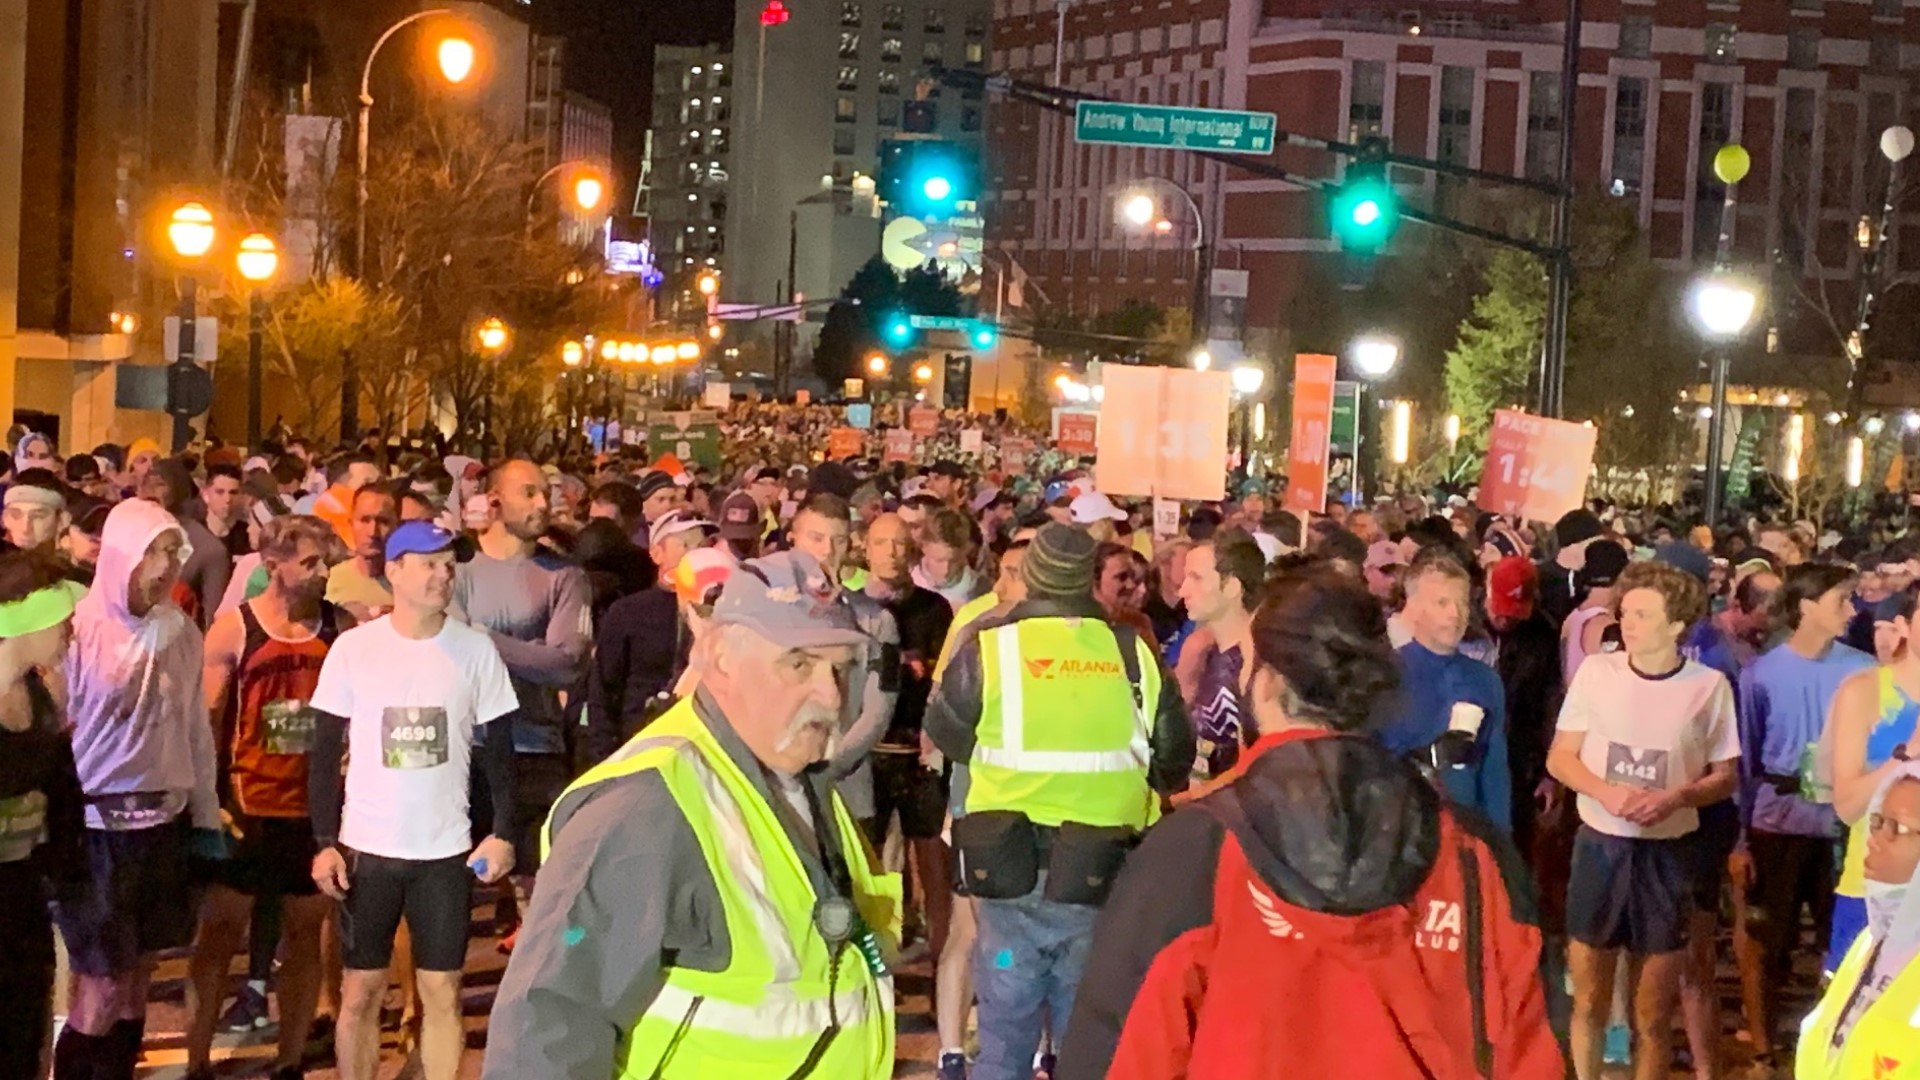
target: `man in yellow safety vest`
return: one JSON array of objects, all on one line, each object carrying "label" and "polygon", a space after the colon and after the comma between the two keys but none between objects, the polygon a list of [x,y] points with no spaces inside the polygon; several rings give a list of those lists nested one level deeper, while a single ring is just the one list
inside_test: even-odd
[{"label": "man in yellow safety vest", "polygon": [[1094,919],[1126,854],[1159,811],[1160,797],[1185,789],[1196,743],[1175,683],[1167,677],[1152,648],[1129,628],[1109,624],[1091,595],[1097,542],[1083,529],[1053,522],[1040,528],[1028,547],[1021,568],[1028,596],[1003,614],[984,616],[960,635],[927,711],[925,729],[937,747],[961,768],[954,777],[952,833],[962,887],[975,898],[978,929],[972,965],[978,1003],[980,1049],[972,1080],[1030,1080],[1045,1015],[1060,1046],[1091,941]]},{"label": "man in yellow safety vest", "polygon": [[546,825],[542,877],[495,1004],[484,1076],[489,1080],[719,1077],[768,1080],[890,1077],[894,1060],[894,995],[886,965],[899,933],[899,881],[876,869],[823,767],[838,736],[849,665],[864,638],[834,584],[809,554],[788,552],[742,563],[730,577],[714,609],[701,686],[561,795]]}]

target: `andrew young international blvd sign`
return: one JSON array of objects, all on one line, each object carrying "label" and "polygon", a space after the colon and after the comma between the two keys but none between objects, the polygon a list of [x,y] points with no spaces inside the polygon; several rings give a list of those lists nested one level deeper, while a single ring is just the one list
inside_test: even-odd
[{"label": "andrew young international blvd sign", "polygon": [[1077,142],[1212,150],[1232,153],[1267,154],[1273,151],[1277,121],[1272,113],[1189,108],[1118,102],[1078,101],[1075,110]]}]

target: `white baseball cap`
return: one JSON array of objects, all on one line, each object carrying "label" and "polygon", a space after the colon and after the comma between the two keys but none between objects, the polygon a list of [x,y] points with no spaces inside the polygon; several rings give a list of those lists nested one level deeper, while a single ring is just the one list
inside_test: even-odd
[{"label": "white baseball cap", "polygon": [[1121,521],[1126,519],[1126,513],[1115,506],[1107,495],[1094,491],[1089,491],[1073,498],[1069,506],[1069,510],[1072,522],[1079,524],[1087,524],[1103,519]]}]

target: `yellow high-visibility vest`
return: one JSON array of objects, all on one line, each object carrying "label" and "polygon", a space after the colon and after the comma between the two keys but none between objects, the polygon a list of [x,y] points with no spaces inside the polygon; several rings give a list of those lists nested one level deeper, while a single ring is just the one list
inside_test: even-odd
[{"label": "yellow high-visibility vest", "polygon": [[[648,770],[658,771],[697,838],[721,898],[731,955],[726,970],[714,972],[668,967],[664,987],[621,1040],[616,1076],[623,1078],[779,1078],[792,1076],[836,1014],[841,1029],[812,1075],[821,1078],[887,1078],[893,1074],[895,1030],[892,974],[875,974],[856,947],[845,947],[834,980],[830,949],[812,921],[818,895],[778,816],[708,729],[689,699],[682,699],[617,753],[575,781],[565,794]],[[898,941],[902,888],[898,875],[878,873],[868,863],[858,829],[836,793],[831,804],[858,911],[875,933]],[[552,817],[541,833],[543,856],[552,845]]]},{"label": "yellow high-visibility vest", "polygon": [[1862,932],[1849,949],[1820,1003],[1803,1020],[1796,1055],[1794,1080],[1915,1080],[1920,1077],[1920,964],[1909,962],[1874,1002],[1858,1016],[1839,1049],[1831,1046],[1833,1034],[1860,980],[1867,974],[1867,962],[1874,948],[1870,933]]},{"label": "yellow high-visibility vest", "polygon": [[1069,821],[1090,825],[1144,828],[1158,815],[1158,801],[1148,785],[1150,714],[1161,692],[1161,671],[1149,646],[1135,637],[1141,684],[1137,689],[1129,679],[1114,629],[1099,618],[1046,617],[1026,619],[983,631],[978,637],[982,664],[982,713],[971,760],[966,811],[1017,810],[1039,825],[1056,826]]}]

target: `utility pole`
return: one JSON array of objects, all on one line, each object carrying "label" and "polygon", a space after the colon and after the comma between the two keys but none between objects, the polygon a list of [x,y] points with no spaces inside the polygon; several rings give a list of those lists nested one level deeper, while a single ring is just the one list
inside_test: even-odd
[{"label": "utility pole", "polygon": [[1567,0],[1563,45],[1561,81],[1561,137],[1559,149],[1558,187],[1552,226],[1549,309],[1547,313],[1540,382],[1539,409],[1542,416],[1562,417],[1567,341],[1573,271],[1570,238],[1573,210],[1573,185],[1579,67],[1582,30],[1581,0]]}]

